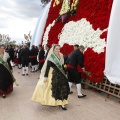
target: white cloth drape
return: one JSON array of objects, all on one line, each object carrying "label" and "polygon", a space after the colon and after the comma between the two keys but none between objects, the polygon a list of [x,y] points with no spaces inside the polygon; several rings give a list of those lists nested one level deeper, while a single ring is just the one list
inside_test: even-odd
[{"label": "white cloth drape", "polygon": [[120,84],[120,0],[113,0],[112,10],[111,13],[109,25],[108,32],[107,40],[106,51],[106,55],[105,68],[104,72],[106,76],[110,82],[116,84]]},{"label": "white cloth drape", "polygon": [[46,21],[47,19],[50,6],[50,2],[51,3],[50,1],[46,6],[42,6],[42,7],[38,21],[36,25],[36,27],[31,41],[31,45],[30,46],[34,45],[37,46],[40,44],[41,44],[41,42],[44,30],[46,23]]}]

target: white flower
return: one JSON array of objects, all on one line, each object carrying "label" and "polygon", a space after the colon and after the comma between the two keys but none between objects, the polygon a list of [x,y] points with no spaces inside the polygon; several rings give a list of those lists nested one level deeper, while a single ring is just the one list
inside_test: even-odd
[{"label": "white flower", "polygon": [[101,39],[100,36],[105,30],[101,31],[102,30],[98,29],[95,31],[92,27],[92,26],[89,21],[88,21],[84,18],[76,22],[71,21],[67,23],[66,23],[58,37],[59,39],[59,44],[62,46],[66,43],[70,45],[79,44],[79,45],[83,45],[87,48],[92,48],[95,52],[99,53],[104,51],[104,48],[106,44],[105,39]]},{"label": "white flower", "polygon": [[52,28],[55,24],[55,19],[51,24],[47,25],[49,26],[47,27],[43,37],[43,44],[42,42],[43,45],[47,44],[49,32],[51,30],[51,26]]}]

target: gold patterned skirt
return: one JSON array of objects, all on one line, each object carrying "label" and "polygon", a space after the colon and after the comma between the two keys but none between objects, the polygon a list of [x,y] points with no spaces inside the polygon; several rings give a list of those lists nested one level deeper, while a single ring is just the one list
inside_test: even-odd
[{"label": "gold patterned skirt", "polygon": [[43,82],[44,78],[41,78],[38,82],[32,97],[32,101],[39,103],[43,105],[53,106],[64,105],[68,104],[68,99],[60,100],[55,100],[54,96],[53,98],[52,95],[52,89],[51,91],[52,86],[51,82],[53,82],[51,80],[53,76],[52,72],[53,74],[53,68],[51,67],[48,75],[48,79],[46,84]]}]

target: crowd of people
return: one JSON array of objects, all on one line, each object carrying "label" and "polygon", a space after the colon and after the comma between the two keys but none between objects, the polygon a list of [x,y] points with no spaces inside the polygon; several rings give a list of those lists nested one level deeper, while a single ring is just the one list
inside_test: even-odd
[{"label": "crowd of people", "polygon": [[4,48],[6,47],[4,45],[0,45],[0,95],[2,95],[4,99],[5,98],[7,94],[8,94],[13,91],[13,83],[16,81],[12,73],[12,67],[16,64],[18,65],[18,69],[22,69],[22,76],[29,75],[28,73],[30,66],[31,68],[31,72],[35,72],[39,70],[40,74],[40,77],[35,89],[33,93],[32,100],[39,103],[43,105],[55,106],[59,106],[63,110],[67,110],[66,106],[64,106],[68,104],[68,98],[69,94],[72,94],[73,92],[71,88],[73,83],[76,84],[78,96],[78,98],[82,98],[87,96],[81,93],[81,76],[77,69],[78,64],[82,69],[84,73],[85,70],[84,65],[84,57],[83,53],[85,49],[84,46],[74,45],[74,49],[68,56],[64,56],[60,51],[60,45],[54,45],[50,48],[50,44],[46,44],[45,49],[44,49],[42,45],[37,46],[39,47],[32,46],[31,50],[29,49],[27,45],[22,46],[18,46],[14,49],[12,46]]}]

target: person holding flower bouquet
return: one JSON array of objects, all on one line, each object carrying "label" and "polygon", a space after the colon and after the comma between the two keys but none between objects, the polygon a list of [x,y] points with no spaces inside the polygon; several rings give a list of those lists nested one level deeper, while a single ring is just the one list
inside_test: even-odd
[{"label": "person holding flower bouquet", "polygon": [[13,83],[15,82],[17,86],[18,84],[17,85],[16,81],[12,73],[12,68],[10,62],[10,58],[7,52],[5,52],[5,46],[4,45],[0,45],[0,96],[1,94],[4,99],[6,96],[6,94],[8,94],[12,92],[13,90]]},{"label": "person holding flower bouquet", "polygon": [[54,106],[59,106],[62,110],[66,110],[68,109],[64,106],[67,104],[68,104],[68,96],[70,93],[69,85],[68,83],[68,79],[64,71],[63,66],[64,62],[63,55],[64,54],[60,53],[60,46],[58,45],[54,45],[50,50],[48,54],[44,64],[41,70],[40,76],[40,80],[39,80],[32,97],[32,100],[39,103],[43,105]]},{"label": "person holding flower bouquet", "polygon": [[70,93],[73,93],[71,89],[73,83],[75,83],[77,88],[78,98],[82,98],[87,96],[83,94],[81,92],[81,77],[77,69],[77,67],[79,64],[82,69],[84,73],[85,70],[84,65],[84,57],[83,53],[85,49],[86,48],[82,45],[78,47],[78,45],[75,45],[74,47],[74,51],[69,54],[68,57],[67,61],[66,62],[67,66],[68,74],[69,81]]}]

